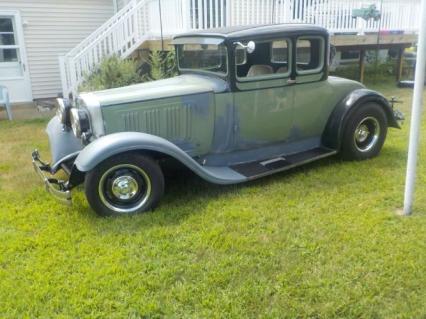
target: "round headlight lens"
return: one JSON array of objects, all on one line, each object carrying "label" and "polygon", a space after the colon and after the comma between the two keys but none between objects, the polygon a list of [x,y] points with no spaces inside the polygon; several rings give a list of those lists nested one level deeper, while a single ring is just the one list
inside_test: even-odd
[{"label": "round headlight lens", "polygon": [[71,127],[75,136],[79,139],[81,137],[83,133],[89,131],[90,127],[89,121],[87,113],[83,110],[82,109],[72,108],[70,113],[70,117]]},{"label": "round headlight lens", "polygon": [[56,113],[59,119],[60,123],[66,126],[70,126],[70,113],[71,105],[70,105],[68,100],[59,98],[56,100],[57,104],[57,111]]}]

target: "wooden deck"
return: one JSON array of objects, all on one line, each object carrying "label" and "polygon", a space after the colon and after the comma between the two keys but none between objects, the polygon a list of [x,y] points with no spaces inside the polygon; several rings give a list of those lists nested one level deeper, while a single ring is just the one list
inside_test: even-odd
[{"label": "wooden deck", "polygon": [[380,34],[378,38],[376,34],[358,35],[346,35],[342,34],[336,35],[331,35],[330,40],[331,44],[335,46],[338,49],[358,49],[362,48],[366,50],[376,49],[379,45],[380,49],[385,49],[393,47],[411,47],[417,40],[417,34]]},{"label": "wooden deck", "polygon": [[359,69],[359,81],[364,82],[365,58],[365,54],[366,50],[387,49],[393,48],[397,49],[398,55],[396,61],[396,81],[400,81],[402,72],[403,62],[403,55],[404,49],[413,46],[417,39],[417,34],[380,34],[374,33],[376,34],[356,35],[345,35],[343,34],[331,36],[330,40],[331,44],[335,46],[337,50],[360,50]]}]

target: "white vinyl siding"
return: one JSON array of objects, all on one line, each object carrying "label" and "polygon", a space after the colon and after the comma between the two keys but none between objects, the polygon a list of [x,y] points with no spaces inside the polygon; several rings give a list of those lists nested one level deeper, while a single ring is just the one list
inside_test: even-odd
[{"label": "white vinyl siding", "polygon": [[13,1],[0,1],[0,10],[19,10],[24,25],[23,30],[33,94],[33,99],[55,97],[62,91],[58,57],[68,52],[115,13],[112,0],[28,0],[15,0]]},{"label": "white vinyl siding", "polygon": [[118,10],[122,9],[124,6],[128,4],[130,0],[116,0],[117,2],[117,4]]}]

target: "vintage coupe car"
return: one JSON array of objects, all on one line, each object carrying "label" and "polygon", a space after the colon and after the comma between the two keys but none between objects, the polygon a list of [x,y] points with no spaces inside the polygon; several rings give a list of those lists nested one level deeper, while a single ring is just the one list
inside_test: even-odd
[{"label": "vintage coupe car", "polygon": [[[303,24],[278,24],[276,25],[235,27],[192,32],[174,37],[179,75],[173,78],[102,91],[80,94],[72,107],[65,99],[58,99],[58,111],[47,127],[52,156],[52,164],[43,163],[37,150],[32,153],[33,165],[52,194],[66,201],[72,200],[70,190],[83,182],[88,203],[100,215],[132,214],[152,209],[157,205],[164,191],[162,163],[168,159],[176,160],[207,181],[219,184],[240,183],[281,171],[339,153],[346,159],[362,160],[376,156],[384,144],[388,127],[399,127],[402,116],[385,97],[355,81],[328,76],[329,52],[329,36],[327,30],[320,27]],[[61,169],[69,175],[67,181],[50,178],[46,173],[53,175]]]}]

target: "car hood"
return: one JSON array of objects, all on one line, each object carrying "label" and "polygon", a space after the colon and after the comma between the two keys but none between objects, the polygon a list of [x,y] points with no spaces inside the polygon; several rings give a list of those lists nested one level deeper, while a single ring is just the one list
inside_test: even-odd
[{"label": "car hood", "polygon": [[82,93],[80,97],[86,97],[90,96],[91,99],[95,98],[100,105],[100,106],[104,106],[129,103],[164,98],[180,96],[192,94],[211,92],[219,93],[228,90],[228,86],[227,82],[218,78],[191,74],[186,74],[167,79],[149,82],[123,87],[88,93]]}]

